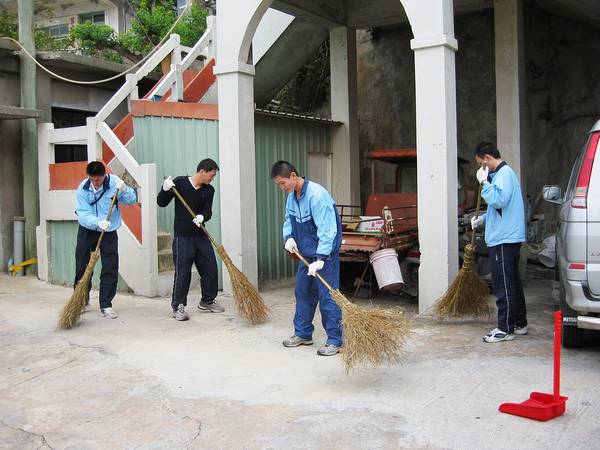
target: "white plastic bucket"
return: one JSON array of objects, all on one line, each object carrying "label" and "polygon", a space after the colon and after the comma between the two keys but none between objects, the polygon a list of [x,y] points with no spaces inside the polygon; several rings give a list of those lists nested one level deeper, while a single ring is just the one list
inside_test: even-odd
[{"label": "white plastic bucket", "polygon": [[380,290],[393,290],[398,288],[404,283],[398,260],[397,254],[395,249],[381,249],[371,254],[370,259],[377,281]]}]

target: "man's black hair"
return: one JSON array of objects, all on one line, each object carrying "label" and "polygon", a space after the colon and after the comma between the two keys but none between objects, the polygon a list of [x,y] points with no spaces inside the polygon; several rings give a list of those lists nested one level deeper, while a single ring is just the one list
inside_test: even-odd
[{"label": "man's black hair", "polygon": [[476,148],[474,154],[479,157],[484,158],[486,154],[491,156],[495,159],[502,159],[499,151],[492,143],[488,142],[481,142]]},{"label": "man's black hair", "polygon": [[99,161],[92,161],[87,165],[86,170],[87,175],[92,176],[102,176],[106,174],[106,169],[103,163]]},{"label": "man's black hair", "polygon": [[291,174],[293,173],[299,174],[295,166],[290,163],[286,161],[280,160],[275,163],[272,167],[271,172],[271,177],[272,179],[278,176],[286,178],[290,178]]},{"label": "man's black hair", "polygon": [[199,170],[203,170],[206,172],[210,172],[214,170],[218,172],[219,168],[217,164],[213,159],[207,158],[199,162],[197,166],[197,172],[201,171]]}]

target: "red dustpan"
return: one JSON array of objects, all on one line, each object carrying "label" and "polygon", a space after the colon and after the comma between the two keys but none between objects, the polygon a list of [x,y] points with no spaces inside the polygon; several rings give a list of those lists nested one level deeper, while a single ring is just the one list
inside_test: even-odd
[{"label": "red dustpan", "polygon": [[529,399],[521,403],[504,403],[500,405],[499,411],[506,413],[528,418],[541,421],[546,421],[559,416],[565,412],[566,408],[566,401],[568,397],[560,395],[560,356],[562,312],[557,310],[554,315],[554,325],[555,329],[554,336],[554,379],[553,394],[537,392],[532,392]]}]

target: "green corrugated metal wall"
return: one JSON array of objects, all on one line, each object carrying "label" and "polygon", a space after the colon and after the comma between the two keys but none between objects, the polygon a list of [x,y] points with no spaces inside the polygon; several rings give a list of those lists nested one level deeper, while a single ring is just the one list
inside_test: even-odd
[{"label": "green corrugated metal wall", "polygon": [[[277,116],[257,114],[255,118],[258,250],[259,284],[263,285],[292,277],[294,273],[294,264],[282,250],[281,235],[285,196],[270,179],[270,168],[275,161],[282,159],[291,160],[304,174],[307,164],[307,153],[331,153],[331,124]],[[219,162],[218,147],[218,122],[209,120],[151,117],[134,118],[134,127],[136,139],[135,157],[139,163],[156,163],[159,190],[165,175],[193,174],[198,161],[209,156]],[[213,219],[208,224],[209,231],[220,241],[220,217],[219,182],[217,178],[213,184],[216,190]],[[173,208],[159,208],[159,229],[172,231]]]},{"label": "green corrugated metal wall", "polygon": [[[52,283],[70,286],[73,284],[75,273],[75,250],[77,239],[78,223],[75,221],[48,221],[48,232],[50,237],[49,258],[49,279]],[[94,289],[99,287],[99,278],[102,265],[99,258],[94,271],[93,282]],[[125,291],[129,290],[127,285],[119,275],[118,290]]]},{"label": "green corrugated metal wall", "polygon": [[[157,164],[157,190],[161,189],[164,177],[169,176],[192,175],[196,173],[196,166],[203,158],[210,158],[219,163],[218,140],[218,122],[209,120],[162,117],[148,117],[134,117],[135,157],[139,164],[152,163]],[[207,228],[217,241],[221,240],[220,228],[221,216],[220,210],[219,177],[217,174],[212,184],[215,189],[215,196],[213,202],[213,214],[211,219],[207,224]],[[173,234],[174,208],[172,203],[167,207],[158,209],[158,228]],[[220,276],[221,274],[221,262],[218,260]],[[221,286],[221,275],[218,284]]]},{"label": "green corrugated metal wall", "polygon": [[[195,175],[197,163],[205,158],[210,158],[219,163],[218,142],[218,122],[206,120],[159,117],[135,117],[134,122],[135,148],[135,157],[139,164],[152,163],[157,164],[157,185],[160,190],[165,176]],[[220,241],[220,212],[219,179],[218,174],[212,184],[216,191],[213,206],[213,217],[207,224],[207,229]],[[161,230],[172,231],[174,215],[174,209],[170,204],[168,208],[158,208],[158,225]]]},{"label": "green corrugated metal wall", "polygon": [[275,161],[286,160],[294,164],[301,173],[306,173],[308,153],[331,153],[331,124],[298,119],[258,114],[255,117],[255,133],[257,192],[257,231],[259,282],[262,286],[292,277],[295,272],[295,264],[283,249],[281,230],[283,222],[286,194],[275,185],[270,178],[270,169]]}]

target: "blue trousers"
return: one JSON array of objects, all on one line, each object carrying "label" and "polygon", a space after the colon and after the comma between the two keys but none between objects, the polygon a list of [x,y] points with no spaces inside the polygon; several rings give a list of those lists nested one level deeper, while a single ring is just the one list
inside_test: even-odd
[{"label": "blue trousers", "polygon": [[509,243],[489,247],[490,263],[492,275],[492,288],[497,299],[498,321],[497,328],[505,332],[513,333],[515,326],[522,327],[527,326],[526,307],[524,295],[519,273],[520,243]]},{"label": "blue trousers", "polygon": [[[296,307],[294,319],[295,334],[304,339],[311,339],[314,329],[313,320],[317,305],[319,305],[323,326],[327,335],[327,344],[342,346],[343,341],[341,324],[342,318],[341,310],[332,298],[326,287],[315,277],[309,276],[307,267],[300,261],[297,273],[295,287]],[[339,273],[340,267],[339,254],[335,254],[325,261],[324,267],[318,273],[335,289],[339,289]],[[308,261],[313,262],[313,258]]]}]

